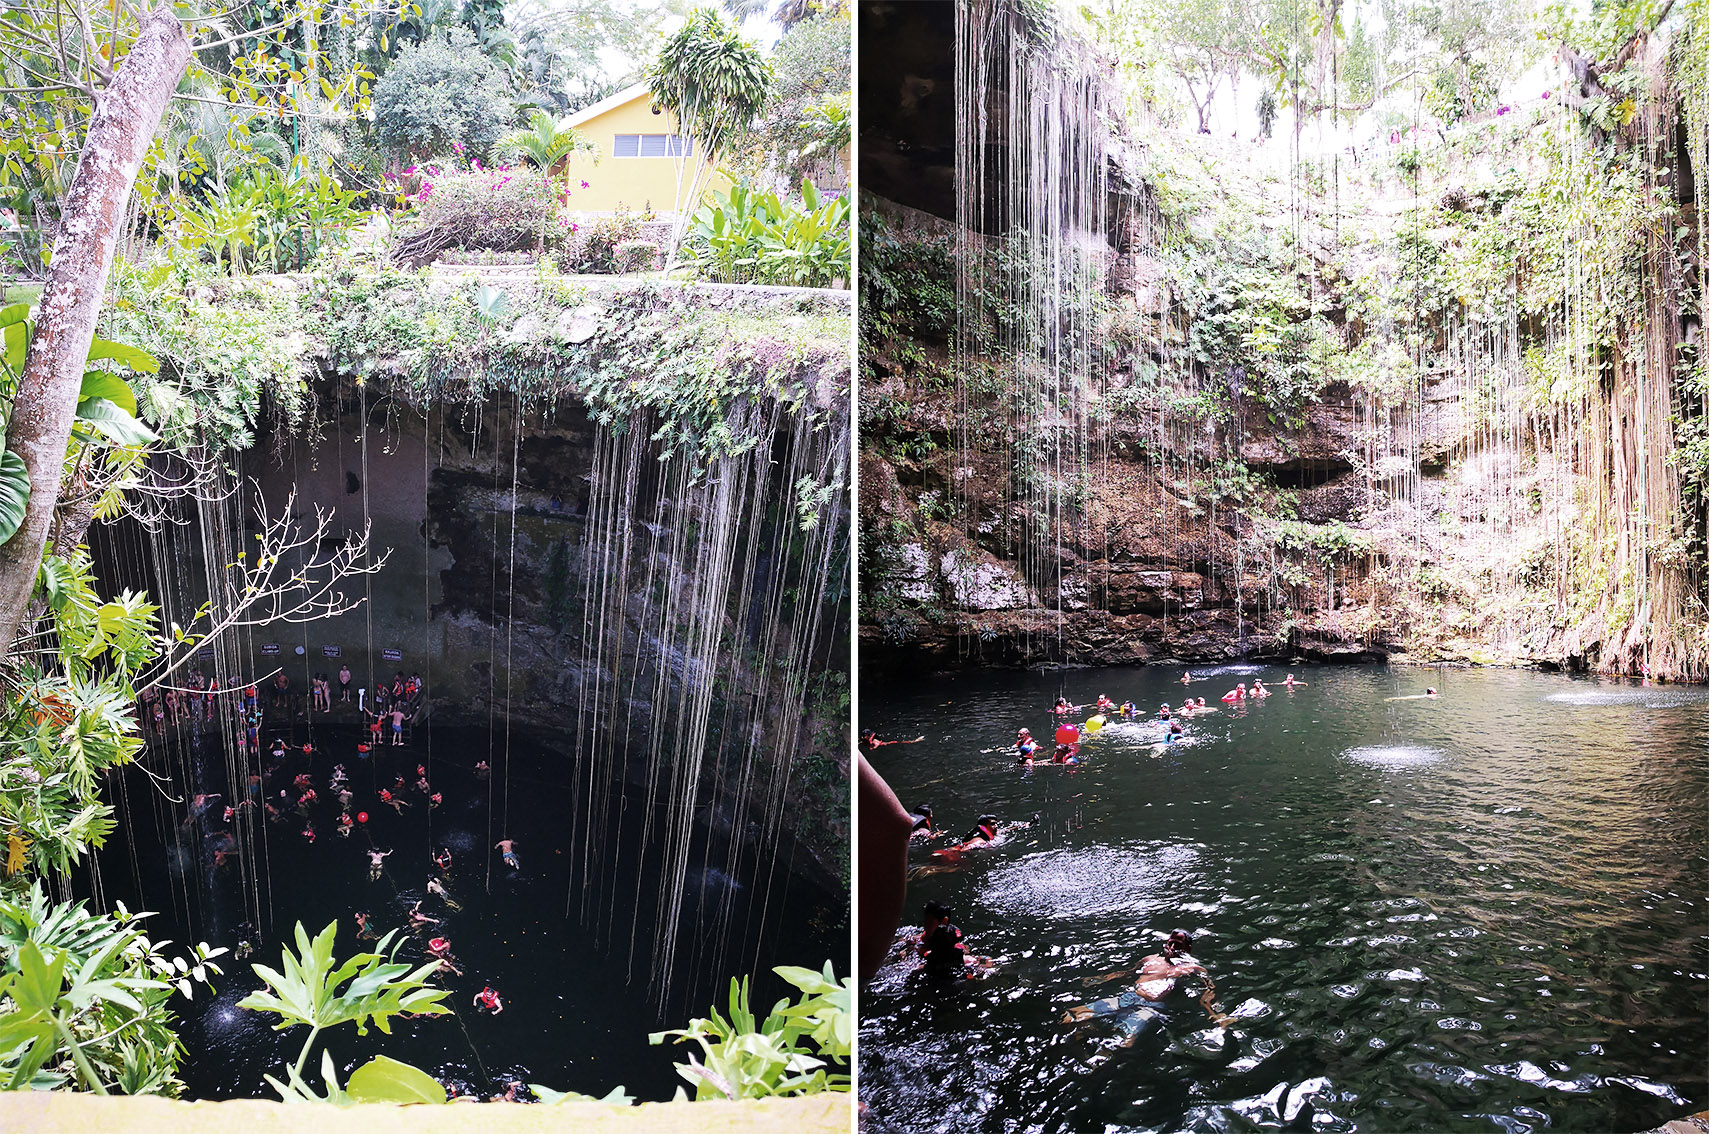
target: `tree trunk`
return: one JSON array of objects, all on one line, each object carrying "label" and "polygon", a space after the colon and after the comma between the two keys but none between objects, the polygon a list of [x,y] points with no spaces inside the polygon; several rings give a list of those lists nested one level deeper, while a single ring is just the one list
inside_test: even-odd
[{"label": "tree trunk", "polygon": [[81,157],[62,207],[62,220],[39,313],[7,433],[6,446],[23,460],[30,476],[31,492],[23,525],[0,550],[0,655],[12,644],[36,578],[52,520],[83,373],[128,200],[149,145],[190,58],[190,43],[171,8],[163,5],[142,18],[137,39],[109,87],[99,93]]}]

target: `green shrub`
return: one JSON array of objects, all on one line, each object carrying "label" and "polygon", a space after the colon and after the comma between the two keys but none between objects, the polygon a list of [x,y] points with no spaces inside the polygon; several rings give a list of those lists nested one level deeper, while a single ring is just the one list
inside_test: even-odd
[{"label": "green shrub", "polygon": [[626,240],[616,245],[612,252],[616,270],[621,273],[655,270],[659,266],[660,250],[656,242],[640,240]]},{"label": "green shrub", "polygon": [[731,979],[728,1018],[713,1007],[710,1018],[695,1018],[687,1028],[655,1032],[649,1038],[655,1045],[674,1035],[679,1043],[692,1040],[700,1046],[702,1058],[678,1065],[678,1073],[696,1088],[696,1099],[743,1099],[849,1090],[848,1062],[853,1040],[852,979],[836,979],[829,961],[821,972],[794,966],[778,966],[773,971],[803,992],[795,1005],[780,999],[762,1023],[750,1009],[747,979]]},{"label": "green shrub", "polygon": [[420,157],[450,149],[484,155],[511,128],[514,112],[503,77],[491,58],[481,51],[469,31],[458,28],[401,52],[374,89],[373,108],[378,136],[384,145],[409,156]]},{"label": "green shrub", "polygon": [[593,220],[577,242],[566,252],[566,270],[598,274],[607,274],[621,271],[616,251],[620,245],[638,241],[642,222],[639,216],[621,208],[616,213]]},{"label": "green shrub", "polygon": [[801,208],[771,192],[758,190],[745,180],[731,187],[729,193],[709,192],[706,203],[694,215],[685,246],[685,257],[707,278],[721,282],[824,287],[848,276],[850,257],[850,208],[843,198],[822,199],[810,179],[803,182]]}]

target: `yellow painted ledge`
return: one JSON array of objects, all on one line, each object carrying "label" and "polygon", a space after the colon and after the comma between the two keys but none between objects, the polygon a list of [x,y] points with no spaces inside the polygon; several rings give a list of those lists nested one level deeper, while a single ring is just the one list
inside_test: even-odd
[{"label": "yellow painted ledge", "polygon": [[619,1108],[590,1103],[568,1103],[552,1106],[492,1103],[410,1107],[370,1104],[341,1108],[309,1104],[288,1105],[266,1101],[189,1102],[147,1097],[101,1097],[57,1092],[0,1092],[0,1131],[45,1134],[395,1134],[541,1134],[570,1130],[600,1134],[726,1134],[739,1131],[757,1134],[850,1134],[854,1126],[851,1094],[835,1094],[738,1102],[671,1102]]}]

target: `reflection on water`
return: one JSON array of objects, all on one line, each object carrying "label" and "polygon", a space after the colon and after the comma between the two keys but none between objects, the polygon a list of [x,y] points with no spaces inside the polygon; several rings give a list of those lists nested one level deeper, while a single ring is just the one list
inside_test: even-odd
[{"label": "reflection on water", "polygon": [[[983,811],[1034,822],[1014,839],[909,885],[909,921],[932,898],[952,905],[972,951],[998,960],[988,978],[932,988],[895,954],[862,998],[862,1094],[880,1120],[902,1130],[1641,1130],[1709,1103],[1705,894],[1708,890],[1709,695],[1699,690],[1598,682],[1506,671],[1443,672],[1350,668],[1295,671],[1308,686],[1188,719],[1184,740],[1165,744],[1154,720],[1114,723],[1085,742],[1083,767],[1022,770],[1000,750],[1021,724],[1042,735],[1054,697],[1133,699],[1147,715],[1191,693],[1216,705],[1225,688],[1256,673],[1274,687],[1286,671],[1234,666],[1182,689],[1179,669],[976,674],[929,683],[864,714],[861,726],[927,741],[873,757],[905,803],[931,802],[942,825],[958,831]],[[1125,986],[1088,980],[1132,966],[1174,927],[1190,930],[1231,1022],[1225,1034],[1192,999],[1170,1004],[1158,1045],[1126,1047],[1108,1021],[1065,1027],[1063,1013]],[[1444,696],[1413,699],[1433,684]]]},{"label": "reflection on water", "polygon": [[1366,766],[1382,768],[1403,768],[1434,764],[1444,754],[1438,749],[1420,746],[1390,745],[1372,745],[1352,748],[1343,753],[1344,758]]},{"label": "reflection on water", "polygon": [[1200,857],[1196,848],[1180,845],[1158,844],[1140,847],[1090,847],[1074,850],[1057,850],[1026,857],[993,869],[983,882],[980,907],[1016,917],[1075,918],[1126,912],[1144,913],[1176,897],[1196,869]]}]

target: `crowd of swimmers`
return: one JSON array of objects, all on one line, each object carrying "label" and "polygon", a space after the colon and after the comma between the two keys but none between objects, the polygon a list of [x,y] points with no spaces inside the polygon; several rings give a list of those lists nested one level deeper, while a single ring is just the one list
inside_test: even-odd
[{"label": "crowd of swimmers", "polygon": [[[1118,703],[1101,693],[1090,705],[1076,705],[1059,695],[1050,713],[1058,719],[1048,757],[1043,744],[1025,727],[1018,728],[1015,743],[1010,747],[1021,764],[1028,765],[1047,759],[1052,763],[1070,765],[1079,764],[1082,746],[1088,737],[1100,731],[1111,720],[1139,720],[1146,714],[1130,700]],[[1162,740],[1165,744],[1181,738],[1185,733],[1184,720],[1220,711],[1219,705],[1208,704],[1205,697],[1188,697],[1177,706],[1164,702],[1155,715],[1162,727]],[[1236,704],[1272,696],[1272,690],[1255,678],[1250,689],[1243,681],[1220,698],[1221,703]],[[1289,673],[1281,686],[1289,690],[1305,685]],[[1084,723],[1076,723],[1067,719],[1088,710],[1094,713]],[[1183,675],[1182,683],[1192,681],[1189,673]]]},{"label": "crowd of swimmers", "polygon": [[[465,976],[464,969],[453,952],[448,925],[454,915],[463,909],[450,893],[454,857],[449,847],[442,846],[430,856],[424,897],[414,901],[405,912],[408,930],[422,942],[422,947],[438,973],[460,978]],[[479,1013],[495,1017],[506,1011],[503,997],[491,984],[481,979],[479,990],[473,993],[471,1005]],[[368,860],[370,881],[379,881],[385,870],[385,859],[395,853],[395,847],[385,850],[373,845],[364,852]],[[355,911],[359,939],[373,939],[380,936],[369,911]],[[519,869],[514,840],[506,838],[494,845],[510,868]],[[493,1101],[522,1101],[520,1083],[512,1082],[503,1094],[493,1096]],[[453,1098],[457,1095],[456,1085],[447,1082],[446,1086]],[[431,901],[435,903],[431,910],[423,908]]]},{"label": "crowd of swimmers", "polygon": [[[302,823],[301,836],[311,845],[316,839],[315,820],[335,811],[334,829],[343,838],[369,822],[369,814],[356,799],[345,763],[336,764],[323,781],[307,766],[319,750],[312,744],[293,745],[276,737],[258,774],[250,776],[244,798],[222,807],[219,794],[200,794],[191,800],[191,822],[201,819],[213,827],[214,866],[224,866],[236,852],[232,828],[246,808],[263,810],[272,823]],[[425,896],[409,904],[404,914],[408,930],[420,940],[424,952],[439,973],[462,978],[465,970],[452,950],[449,923],[462,908],[452,894],[453,858],[451,848],[442,845],[428,857]],[[423,803],[431,810],[443,804],[443,795],[430,783],[426,764],[415,764],[413,777],[405,770],[377,792],[377,803],[391,806],[400,814],[413,803]],[[397,849],[371,844],[360,851],[371,883],[380,881]],[[477,1012],[497,1017],[506,1010],[501,992],[482,979],[470,1002]],[[361,909],[354,912],[358,940],[374,940],[382,936],[373,913]],[[504,837],[493,848],[512,871],[521,870],[516,840]],[[498,1099],[522,1101],[519,1085],[513,1083]],[[485,760],[476,767],[476,775],[484,780]]]}]

